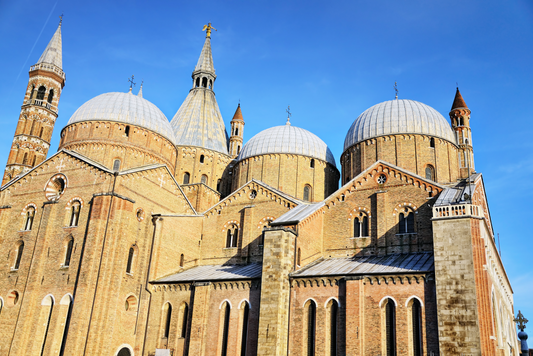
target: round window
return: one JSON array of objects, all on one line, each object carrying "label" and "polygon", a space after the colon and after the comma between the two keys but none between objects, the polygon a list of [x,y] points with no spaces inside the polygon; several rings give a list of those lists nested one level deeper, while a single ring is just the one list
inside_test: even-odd
[{"label": "round window", "polygon": [[66,177],[62,174],[57,174],[50,179],[47,183],[45,187],[45,195],[48,201],[57,201],[63,194],[65,190],[67,185],[67,181]]},{"label": "round window", "polygon": [[137,220],[140,221],[144,220],[144,212],[142,208],[138,208],[140,209],[137,209],[136,214]]},{"label": "round window", "polygon": [[385,174],[380,174],[377,178],[377,180],[376,180],[378,184],[383,185],[387,180],[387,178]]},{"label": "round window", "polygon": [[249,199],[255,199],[257,196],[257,192],[256,190],[252,190],[250,193],[249,197],[251,198]]}]

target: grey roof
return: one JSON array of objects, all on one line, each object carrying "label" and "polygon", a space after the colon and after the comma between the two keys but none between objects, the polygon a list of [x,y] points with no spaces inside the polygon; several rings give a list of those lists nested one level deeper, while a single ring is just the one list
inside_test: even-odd
[{"label": "grey roof", "polygon": [[321,259],[295,272],[291,273],[291,277],[298,277],[346,275],[392,274],[399,273],[416,273],[434,271],[434,261],[432,252],[425,253],[398,254],[383,256],[372,256],[341,258],[335,258]]},{"label": "grey roof", "polygon": [[206,37],[201,53],[194,71],[203,71],[215,73],[215,69],[213,63],[212,53],[211,49],[210,38]]},{"label": "grey roof", "polygon": [[203,281],[226,280],[237,280],[259,278],[261,277],[262,265],[257,263],[253,263],[245,265],[211,265],[199,266],[159,279],[153,282],[160,283],[184,282]]},{"label": "grey roof", "polygon": [[286,125],[276,126],[262,131],[253,137],[243,146],[237,159],[239,161],[250,157],[274,153],[284,153],[304,155],[322,160],[336,166],[334,156],[324,141],[312,133],[304,129],[293,126],[288,123]]},{"label": "grey roof", "polygon": [[304,219],[325,205],[324,201],[316,203],[303,203],[295,207],[284,214],[269,224],[272,226],[280,225],[284,225],[292,223],[297,223]]},{"label": "grey roof", "polygon": [[472,195],[476,188],[475,182],[481,174],[477,173],[470,176],[470,184],[466,184],[466,180],[460,182],[454,186],[446,189],[440,194],[436,202],[435,201],[435,206],[443,206],[456,204],[465,203],[465,194]]},{"label": "grey roof", "polygon": [[69,120],[67,125],[78,122],[87,121],[96,121],[100,120],[121,122],[146,128],[159,134],[165,137],[175,144],[175,138],[170,123],[164,114],[153,104],[144,98],[128,93],[113,92],[102,94],[88,101],[78,108]]},{"label": "grey roof", "polygon": [[385,135],[406,133],[411,134],[423,134],[442,138],[456,144],[455,135],[449,123],[441,114],[431,107],[422,103],[411,100],[400,100],[396,99],[380,103],[371,107],[363,112],[352,124],[346,136],[344,146],[344,150],[361,141]]},{"label": "grey roof", "polygon": [[37,64],[44,63],[52,64],[62,69],[62,44],[61,27],[61,23],[57,29],[38,61]]}]

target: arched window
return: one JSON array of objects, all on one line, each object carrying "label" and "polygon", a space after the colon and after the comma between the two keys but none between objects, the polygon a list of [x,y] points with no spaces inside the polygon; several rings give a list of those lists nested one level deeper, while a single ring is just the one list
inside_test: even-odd
[{"label": "arched window", "polygon": [[367,215],[363,213],[359,213],[359,216],[354,219],[354,237],[368,237],[369,235],[369,221]]},{"label": "arched window", "polygon": [[425,171],[425,175],[426,179],[433,180],[434,182],[435,178],[435,171],[432,165],[427,165]]},{"label": "arched window", "polygon": [[209,89],[212,89],[212,84],[213,84],[212,80],[209,80]]},{"label": "arched window", "polygon": [[68,241],[66,248],[65,259],[63,265],[63,267],[68,267],[70,264],[72,254],[73,250],[74,242],[72,238]]},{"label": "arched window", "polygon": [[431,148],[435,148],[435,140],[434,138],[430,138],[430,146]]},{"label": "arched window", "polygon": [[131,356],[131,351],[127,348],[126,347],[122,348],[118,353],[117,356]]},{"label": "arched window", "polygon": [[186,172],[185,172],[183,176],[183,184],[189,184],[190,178],[190,173]]},{"label": "arched window", "polygon": [[162,337],[164,338],[168,338],[170,334],[171,322],[172,312],[172,308],[171,304],[167,302],[164,307],[163,310],[163,319],[162,317],[163,325],[162,323],[163,330]]},{"label": "arched window", "polygon": [[244,301],[243,305],[242,320],[242,328],[241,349],[241,356],[246,356],[247,347],[248,326],[249,312],[250,308],[248,303]]},{"label": "arched window", "polygon": [[228,302],[225,302],[221,310],[222,315],[223,319],[223,331],[222,335],[221,352],[221,356],[227,356],[228,342],[229,329],[230,315],[231,308]]},{"label": "arched window", "polygon": [[206,176],[205,174],[201,176],[201,183],[208,185],[207,184],[208,179],[207,174]]},{"label": "arched window", "polygon": [[52,103],[52,102],[54,95],[54,91],[52,88],[49,92],[48,99],[47,98],[48,103]]},{"label": "arched window", "polygon": [[234,134],[236,137],[239,133],[239,129],[237,128],[239,127],[235,128]]},{"label": "arched window", "polygon": [[25,242],[21,241],[17,248],[17,252],[15,262],[13,268],[14,270],[18,270],[20,266],[21,260],[23,253],[24,247],[24,243]]},{"label": "arched window", "polygon": [[74,226],[78,226],[79,216],[81,208],[81,203],[78,201],[74,201],[72,204],[71,211],[71,215],[70,222],[69,226],[74,227]]},{"label": "arched window", "polygon": [[130,126],[128,124],[125,128],[125,136],[128,137],[129,137],[130,130]]},{"label": "arched window", "polygon": [[202,87],[206,88],[207,86],[207,78],[205,77],[203,78],[202,79]]},{"label": "arched window", "polygon": [[396,338],[395,331],[396,324],[395,305],[394,300],[388,299],[385,306],[385,326],[386,348],[386,356],[396,356]]},{"label": "arched window", "polygon": [[22,164],[25,165],[28,163],[28,153],[26,153],[28,152],[24,153]]},{"label": "arched window", "polygon": [[337,356],[337,341],[338,329],[337,331],[338,323],[338,304],[336,300],[332,299],[329,306],[329,339],[330,356]]},{"label": "arched window", "polygon": [[205,157],[204,155],[200,155],[199,161],[201,162],[199,163],[204,163]]},{"label": "arched window", "polygon": [[237,247],[238,234],[238,230],[237,226],[233,225],[232,225],[228,227],[227,231],[226,248],[230,248]]},{"label": "arched window", "polygon": [[128,255],[127,265],[126,272],[130,274],[132,273],[132,267],[135,251],[133,247],[130,247]]},{"label": "arched window", "polygon": [[419,300],[414,297],[411,308],[412,316],[412,330],[413,352],[413,356],[422,356],[422,338],[421,315],[421,305]]},{"label": "arched window", "polygon": [[120,161],[119,159],[115,159],[113,165],[113,171],[119,171],[121,162]]},{"label": "arched window", "polygon": [[38,90],[36,99],[39,100],[43,100],[45,95],[46,89],[44,86],[40,86]]},{"label": "arched window", "polygon": [[180,267],[184,267],[184,254],[181,254],[180,259]]},{"label": "arched window", "polygon": [[217,181],[217,185],[216,190],[219,192],[221,192],[221,179],[218,179]]},{"label": "arched window", "polygon": [[187,303],[184,303],[182,307],[182,313],[181,318],[182,316],[181,330],[180,337],[185,338],[186,336],[188,323],[188,319],[189,309]]},{"label": "arched window", "polygon": [[200,78],[199,77],[197,78],[196,79],[195,87],[199,87],[200,85]]},{"label": "arched window", "polygon": [[315,160],[313,159],[311,159],[310,164],[310,168],[314,168],[315,166]]},{"label": "arched window", "polygon": [[[37,332],[35,336],[39,338],[42,337],[42,341],[40,353],[41,356],[45,353],[44,352],[47,340],[51,319],[52,314],[54,306],[54,301],[52,297],[48,294],[43,300],[41,304],[42,310],[39,318],[39,322],[37,326]],[[44,330],[39,328],[44,327]]]},{"label": "arched window", "polygon": [[310,185],[306,185],[304,186],[303,195],[303,200],[306,201],[310,201],[311,199],[312,193],[312,189]]},{"label": "arched window", "polygon": [[44,129],[42,126],[40,130],[39,137],[42,138],[43,136]]},{"label": "arched window", "polygon": [[242,146],[238,145],[237,150],[237,154],[241,153],[240,152],[241,147]]},{"label": "arched window", "polygon": [[30,95],[30,100],[34,98],[33,97],[35,92],[35,85],[32,85],[32,87]]},{"label": "arched window", "polygon": [[415,232],[414,213],[407,208],[405,208],[404,212],[400,213],[399,216],[399,232],[400,234],[407,233],[413,233]]},{"label": "arched window", "polygon": [[307,306],[307,346],[307,356],[315,356],[316,330],[316,305],[314,301],[310,300]]},{"label": "arched window", "polygon": [[35,213],[35,208],[33,207],[29,207],[27,210],[25,218],[24,229],[26,231],[28,231],[32,229]]}]

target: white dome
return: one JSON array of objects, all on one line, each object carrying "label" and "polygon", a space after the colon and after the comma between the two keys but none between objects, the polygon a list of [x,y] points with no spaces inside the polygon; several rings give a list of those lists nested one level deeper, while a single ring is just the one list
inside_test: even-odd
[{"label": "white dome", "polygon": [[411,100],[400,100],[396,99],[380,103],[371,107],[362,113],[352,124],[346,136],[344,146],[344,150],[359,142],[372,138],[392,134],[420,134],[438,137],[454,143],[456,142],[454,133],[449,123],[441,114],[431,107],[422,103]]},{"label": "white dome", "polygon": [[304,129],[292,126],[288,124],[286,125],[273,127],[262,131],[253,137],[243,146],[237,159],[239,161],[250,157],[274,153],[283,153],[303,155],[308,156],[322,160],[336,166],[334,156],[326,144],[319,137]]},{"label": "white dome", "polygon": [[101,120],[108,121],[114,121],[139,126],[155,132],[165,137],[175,144],[175,138],[170,123],[164,114],[155,105],[143,98],[129,93],[123,93],[115,92],[102,94],[88,101],[78,108],[69,121],[67,125],[84,121],[97,121]]}]

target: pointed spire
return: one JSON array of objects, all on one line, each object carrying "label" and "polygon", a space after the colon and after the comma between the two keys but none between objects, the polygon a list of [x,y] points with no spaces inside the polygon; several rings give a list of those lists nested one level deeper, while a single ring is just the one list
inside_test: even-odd
[{"label": "pointed spire", "polygon": [[232,122],[238,121],[243,122],[244,122],[240,106],[240,102],[231,121]]},{"label": "pointed spire", "polygon": [[206,37],[199,59],[195,68],[194,72],[200,71],[205,72],[211,72],[213,75],[215,72],[213,61],[210,41],[210,37]]},{"label": "pointed spire", "polygon": [[468,108],[460,92],[458,87],[457,86],[456,93],[452,106],[451,110],[452,110],[460,108],[464,108],[468,109]]},{"label": "pointed spire", "polygon": [[143,86],[143,82],[142,80],[140,87],[140,89],[137,95],[137,96],[141,98],[143,97],[142,90]]},{"label": "pointed spire", "polygon": [[52,64],[62,69],[62,42],[61,29],[62,17],[57,29],[40,58],[36,64],[45,63]]}]

